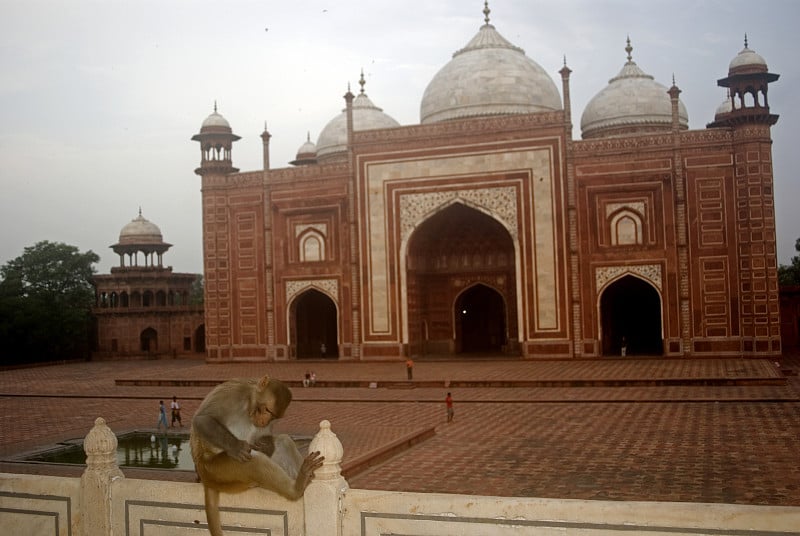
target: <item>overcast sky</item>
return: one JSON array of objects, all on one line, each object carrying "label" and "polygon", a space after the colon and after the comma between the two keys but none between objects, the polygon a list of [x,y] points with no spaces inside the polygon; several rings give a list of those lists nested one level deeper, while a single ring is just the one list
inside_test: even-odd
[{"label": "overcast sky", "polygon": [[[190,140],[217,102],[219,111],[242,139],[233,148],[234,165],[244,171],[260,169],[262,158],[260,134],[266,120],[271,136],[271,167],[286,167],[309,132],[314,142],[325,124],[342,110],[348,82],[356,93],[362,66],[370,99],[402,124],[418,124],[421,95],[437,71],[478,32],[483,20],[483,0],[437,0],[426,2],[375,0],[208,1],[204,0],[0,0],[0,187],[0,265],[20,255],[24,248],[42,240],[63,242],[100,254],[99,273],[105,273],[120,260],[109,248],[141,208],[143,216],[160,227],[165,241],[174,245],[163,260],[179,272],[202,272],[200,178],[193,173],[200,160],[199,144]],[[779,262],[788,263],[800,232],[800,125],[798,41],[800,2],[795,0],[647,0],[494,0],[489,3],[492,25],[550,73],[559,88],[564,55],[570,68],[574,138],[580,139],[580,118],[586,103],[618,73],[626,60],[625,39],[630,36],[637,65],[667,87],[675,75],[692,129],[704,128],[726,95],[715,81],[727,75],[729,61],[743,48],[743,35],[781,79],[770,86],[769,104],[781,118],[772,130]]]}]

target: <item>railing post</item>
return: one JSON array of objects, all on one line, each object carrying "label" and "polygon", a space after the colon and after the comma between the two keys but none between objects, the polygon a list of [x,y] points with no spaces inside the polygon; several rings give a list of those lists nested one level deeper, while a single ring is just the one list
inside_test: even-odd
[{"label": "railing post", "polygon": [[306,489],[304,497],[305,536],[341,536],[341,512],[340,503],[343,496],[349,487],[347,482],[341,474],[341,462],[343,454],[343,448],[335,433],[331,431],[330,421],[324,420],[320,422],[320,429],[309,446],[309,452],[319,451],[325,459],[322,467],[316,471],[314,479]]},{"label": "railing post", "polygon": [[111,487],[113,480],[125,477],[116,462],[117,438],[106,424],[104,418],[98,417],[93,427],[84,439],[84,450],[87,456],[87,467],[81,478],[80,505],[82,536],[110,535],[114,534],[111,518],[112,514]]}]

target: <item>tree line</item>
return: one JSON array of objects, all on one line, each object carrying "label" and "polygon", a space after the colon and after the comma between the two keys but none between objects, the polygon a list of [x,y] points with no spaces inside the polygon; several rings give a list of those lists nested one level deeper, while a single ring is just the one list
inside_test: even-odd
[{"label": "tree line", "polygon": [[95,272],[94,265],[100,257],[92,251],[80,252],[77,247],[57,242],[42,241],[25,248],[21,255],[0,267],[0,366],[28,363],[81,359],[89,359],[94,331],[91,310],[95,300],[92,277]]}]

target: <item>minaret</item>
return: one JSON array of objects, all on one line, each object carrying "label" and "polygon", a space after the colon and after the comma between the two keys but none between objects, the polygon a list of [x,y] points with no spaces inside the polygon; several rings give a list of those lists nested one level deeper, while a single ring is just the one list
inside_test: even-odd
[{"label": "minaret", "polygon": [[233,142],[241,138],[232,133],[232,129],[226,119],[217,112],[217,106],[215,101],[213,112],[203,122],[199,133],[190,138],[201,143],[201,166],[194,171],[201,176],[212,173],[226,174],[240,171],[233,167],[231,154]]},{"label": "minaret", "polygon": [[752,124],[773,125],[778,121],[778,115],[770,114],[768,99],[768,85],[778,79],[780,75],[768,72],[767,64],[763,57],[749,49],[747,37],[745,34],[743,50],[730,62],[728,76],[718,80],[718,86],[728,88],[731,99],[732,109],[725,117],[709,125],[713,127],[720,126],[733,126],[739,124]]},{"label": "minaret", "polygon": [[224,322],[229,320],[230,313],[226,305],[230,299],[231,276],[230,264],[215,261],[219,258],[229,258],[230,254],[229,246],[230,212],[227,206],[227,198],[219,192],[224,189],[228,175],[239,171],[233,167],[231,155],[232,143],[241,137],[234,135],[228,121],[219,114],[215,103],[213,112],[203,122],[199,134],[193,135],[192,140],[200,142],[201,148],[201,164],[194,172],[201,176],[202,207],[202,222],[204,273],[205,281],[225,282],[225,284],[204,285],[204,311],[207,359],[229,357],[231,342],[230,334],[224,329]]},{"label": "minaret", "polygon": [[270,169],[270,157],[269,146],[271,135],[268,131],[266,120],[264,124],[264,129],[261,135],[262,140],[263,152],[263,168],[265,171]]},{"label": "minaret", "polygon": [[732,286],[738,291],[732,298],[740,304],[739,329],[742,338],[741,351],[743,356],[775,356],[781,354],[775,225],[771,127],[779,117],[770,112],[767,96],[768,85],[780,76],[769,72],[766,60],[749,48],[746,35],[743,50],[730,62],[728,76],[718,81],[718,85],[729,89],[731,97],[731,110],[718,116],[709,127],[729,127],[733,132],[733,175],[736,225],[735,240],[738,282]]}]

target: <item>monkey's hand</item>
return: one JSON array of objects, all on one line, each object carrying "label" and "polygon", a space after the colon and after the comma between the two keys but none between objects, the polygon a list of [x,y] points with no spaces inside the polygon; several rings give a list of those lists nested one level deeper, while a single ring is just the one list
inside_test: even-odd
[{"label": "monkey's hand", "polygon": [[319,450],[308,454],[304,460],[299,470],[295,485],[296,491],[299,497],[303,494],[306,488],[313,478],[315,470],[320,468],[323,465],[324,457],[320,455]]},{"label": "monkey's hand", "polygon": [[225,451],[228,456],[236,460],[241,462],[245,462],[250,460],[252,456],[250,452],[252,447],[247,441],[237,440],[237,444],[230,446],[232,447],[225,450]]},{"label": "monkey's hand", "polygon": [[270,457],[274,454],[275,448],[275,444],[273,435],[266,435],[258,438],[255,442],[251,444],[253,449],[261,452]]}]

